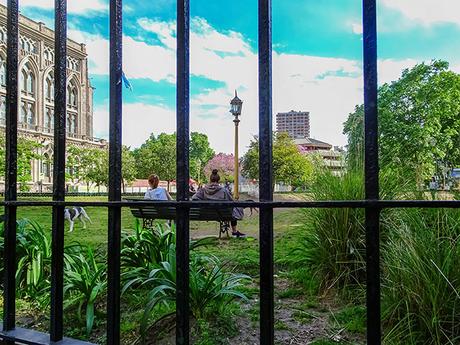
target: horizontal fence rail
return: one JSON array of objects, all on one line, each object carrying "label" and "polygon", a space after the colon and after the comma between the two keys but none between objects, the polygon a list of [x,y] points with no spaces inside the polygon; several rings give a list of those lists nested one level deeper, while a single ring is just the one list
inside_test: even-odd
[{"label": "horizontal fence rail", "polygon": [[[108,196],[108,201],[79,201],[65,200],[66,196],[81,196],[83,193],[65,193],[66,97],[66,84],[67,0],[55,0],[55,86],[54,170],[53,193],[20,193],[21,198],[49,196],[53,200],[18,200],[17,183],[18,39],[18,0],[8,0],[7,22],[6,149],[5,200],[0,202],[1,208],[5,206],[3,320],[0,324],[0,340],[9,345],[17,343],[36,345],[50,344],[71,345],[87,345],[91,343],[64,337],[63,327],[63,282],[64,208],[78,206],[101,207],[108,209],[108,255],[107,344],[114,345],[120,344],[120,281],[121,209],[142,205],[177,209],[176,273],[177,277],[176,310],[176,344],[186,345],[190,343],[189,266],[190,208],[223,209],[230,207],[260,208],[259,222],[260,270],[260,345],[274,345],[274,267],[273,208],[361,208],[365,210],[367,291],[367,344],[377,345],[381,343],[379,249],[379,233],[380,211],[389,208],[460,208],[460,200],[379,200],[377,76],[376,0],[363,0],[363,37],[365,132],[365,198],[361,200],[327,200],[273,201],[272,111],[272,0],[258,0],[259,134],[260,201],[190,201],[188,187],[189,176],[190,92],[190,0],[177,0],[177,86],[176,90],[177,150],[177,192],[175,201],[129,200],[135,193],[121,193],[122,105],[122,0],[110,0],[110,98],[109,193],[86,193],[82,195]],[[52,230],[52,256],[50,328],[48,333],[16,327],[15,275],[16,271],[16,224],[18,207],[51,207],[53,211]]]},{"label": "horizontal fence rail", "polygon": [[460,200],[335,200],[313,201],[243,201],[228,202],[190,201],[163,201],[141,200],[137,201],[40,201],[27,201],[23,200],[9,201],[1,201],[0,206],[28,206],[32,207],[51,206],[57,205],[70,207],[75,206],[108,207],[113,206],[127,207],[136,206],[140,204],[160,207],[166,207],[189,208],[195,207],[212,208],[226,208],[230,206],[247,208],[248,207],[264,209],[262,208],[368,208],[378,208],[382,209],[387,208],[460,208]]}]

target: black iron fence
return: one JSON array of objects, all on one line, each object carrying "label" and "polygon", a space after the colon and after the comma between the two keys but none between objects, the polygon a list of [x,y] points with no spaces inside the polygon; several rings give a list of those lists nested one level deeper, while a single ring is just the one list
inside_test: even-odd
[{"label": "black iron fence", "polygon": [[[107,344],[120,344],[120,253],[121,207],[129,207],[131,201],[121,201],[121,175],[122,91],[121,87],[122,63],[122,0],[110,0],[110,137],[109,198],[107,202],[65,202],[66,60],[66,0],[55,0],[55,77],[54,180],[52,201],[17,201],[18,29],[18,0],[8,0],[6,155],[6,180],[5,201],[0,204],[5,207],[4,314],[0,338],[8,344],[20,343],[31,344],[84,344],[84,342],[63,337],[63,286],[64,206],[95,206],[108,208],[108,249]],[[259,0],[258,22],[259,60],[259,98],[260,202],[221,202],[217,203],[193,202],[193,207],[210,207],[247,206],[260,208],[260,344],[274,344],[273,208],[364,208],[366,216],[367,314],[367,344],[381,344],[379,250],[379,216],[382,208],[407,207],[460,207],[459,201],[379,201],[377,122],[377,71],[376,0],[363,0],[363,26],[365,129],[365,200],[293,202],[274,202],[272,192],[272,29],[271,0]],[[50,329],[48,334],[16,327],[15,283],[16,261],[15,257],[17,208],[24,206],[53,206],[52,235],[52,273]],[[189,31],[190,23],[189,0],[177,0],[177,192],[176,201],[166,202],[144,201],[148,204],[167,207],[172,206],[177,208],[177,249],[176,344],[189,344],[189,210],[192,205],[188,191],[189,169],[189,74]]]}]

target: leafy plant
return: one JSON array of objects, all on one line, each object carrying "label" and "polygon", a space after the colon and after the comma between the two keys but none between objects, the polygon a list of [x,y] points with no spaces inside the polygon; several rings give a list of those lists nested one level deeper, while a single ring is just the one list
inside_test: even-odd
[{"label": "leafy plant", "polygon": [[[144,229],[138,219],[135,219],[134,233],[123,235],[121,257],[121,263],[122,267],[125,271],[122,275],[122,280],[131,282],[131,285],[148,277],[151,270],[157,267],[162,262],[166,261],[171,247],[175,247],[176,236],[174,223],[170,228],[166,228],[159,224],[153,229]],[[208,245],[216,239],[210,238],[202,238],[202,239],[190,241],[190,250],[193,250],[201,246]]]},{"label": "leafy plant", "polygon": [[19,296],[23,297],[27,296],[37,301],[40,305],[45,306],[49,303],[49,296],[48,291],[50,287],[50,283],[49,279],[51,268],[51,241],[49,236],[39,224],[33,221],[26,219],[17,220],[17,240],[16,255],[17,259],[16,282],[18,288]]},{"label": "leafy plant", "polygon": [[135,268],[151,270],[153,264],[157,264],[165,260],[171,245],[175,243],[175,234],[174,229],[164,229],[160,224],[154,229],[144,229],[137,218],[135,220],[134,233],[130,234],[124,234],[122,240],[121,263],[122,267],[129,269]]},{"label": "leafy plant", "polygon": [[82,308],[85,307],[86,311],[86,331],[88,336],[91,332],[95,317],[95,304],[98,298],[105,293],[106,285],[106,266],[105,262],[98,262],[95,255],[90,247],[86,247],[79,244],[75,244],[66,248],[65,253],[64,282],[64,295],[67,296],[64,307],[68,308],[72,306],[77,306],[77,317],[82,322]]},{"label": "leafy plant", "polygon": [[[246,299],[246,296],[237,289],[242,286],[243,280],[250,279],[247,275],[235,274],[226,270],[227,265],[223,264],[215,257],[195,254],[191,257],[190,268],[190,309],[193,315],[199,319],[207,316],[207,311],[219,309],[224,309],[228,303],[236,297]],[[152,312],[157,305],[162,304],[166,304],[175,301],[176,291],[176,260],[175,245],[171,245],[166,260],[160,263],[156,268],[152,269],[147,278],[138,277],[133,280],[126,283],[123,289],[123,293],[134,284],[140,283],[143,287],[147,287],[150,291],[141,324],[141,331],[145,332],[146,326]]]}]

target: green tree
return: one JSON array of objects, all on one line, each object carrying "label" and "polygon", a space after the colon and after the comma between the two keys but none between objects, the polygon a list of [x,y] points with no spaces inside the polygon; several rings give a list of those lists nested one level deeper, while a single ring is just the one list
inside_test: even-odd
[{"label": "green tree", "polygon": [[[381,86],[378,91],[379,131],[379,151],[381,168],[393,170],[399,178],[419,184],[435,173],[436,161],[447,161],[452,165],[459,165],[460,158],[460,75],[448,70],[448,62],[435,60],[429,64],[421,63],[410,69],[406,69],[398,80]],[[362,159],[364,130],[363,125],[363,106],[357,106],[354,112],[350,114],[344,125],[344,134],[348,135],[349,151],[348,162],[352,165],[357,165]]]},{"label": "green tree", "polygon": [[[42,157],[40,152],[41,144],[33,140],[28,139],[23,137],[19,137],[17,145],[17,180],[19,187],[20,191],[28,191],[30,188],[28,183],[32,181],[32,161],[36,159],[41,159]],[[5,155],[6,151],[5,142],[5,137],[1,135],[0,140],[0,163],[0,176],[5,177]]]},{"label": "green tree", "polygon": [[[283,182],[294,187],[304,186],[312,182],[314,173],[314,167],[312,161],[307,157],[301,154],[294,142],[286,133],[274,133],[273,152],[273,162],[274,182]],[[259,145],[258,138],[255,137],[250,143],[249,148],[242,161],[242,172],[245,177],[255,179],[259,179]]]},{"label": "green tree", "polygon": [[101,186],[108,186],[108,174],[109,160],[108,149],[90,148],[88,154],[92,155],[86,160],[87,167],[85,179],[90,183],[94,183],[97,187],[99,192]]},{"label": "green tree", "polygon": [[205,179],[204,177],[203,170],[207,163],[213,158],[215,154],[214,150],[210,146],[210,144],[207,135],[200,133],[196,132],[192,132],[190,142],[190,176],[199,182],[201,182]]},{"label": "green tree", "polygon": [[129,185],[136,179],[137,170],[136,169],[136,161],[133,153],[128,146],[123,146],[122,149],[122,172],[123,192],[126,184]]},{"label": "green tree", "polygon": [[140,148],[134,150],[134,154],[136,162],[137,177],[144,179],[153,173],[157,174],[162,180],[166,180],[168,183],[168,191],[170,182],[176,178],[176,134],[170,134],[162,133],[156,137],[153,133]]}]

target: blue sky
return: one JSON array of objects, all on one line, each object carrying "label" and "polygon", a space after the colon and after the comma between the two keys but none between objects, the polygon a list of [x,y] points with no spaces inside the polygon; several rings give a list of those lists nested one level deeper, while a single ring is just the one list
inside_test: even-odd
[{"label": "blue sky", "polygon": [[[329,142],[334,145],[345,145],[346,139],[342,133],[342,124],[355,105],[362,102],[362,45],[361,0],[273,0],[273,111],[310,110],[312,137]],[[212,1],[192,0],[191,5],[191,129],[206,133],[216,151],[231,152],[233,143],[232,119],[227,110],[235,88],[243,102],[240,145],[243,153],[252,136],[257,133],[257,0]],[[124,90],[124,143],[133,147],[139,146],[151,133],[174,132],[175,125],[175,1],[167,0],[148,1],[124,0],[124,71],[133,86],[133,91]],[[450,61],[452,70],[460,71],[460,3],[456,0],[380,0],[378,10],[379,46],[379,83],[387,82],[398,78],[403,68],[435,58]],[[108,7],[106,0],[69,0],[69,37],[87,44],[91,82],[95,88],[94,101],[95,135],[106,138],[108,130]],[[20,9],[24,15],[53,26],[53,0],[22,0]]]}]

